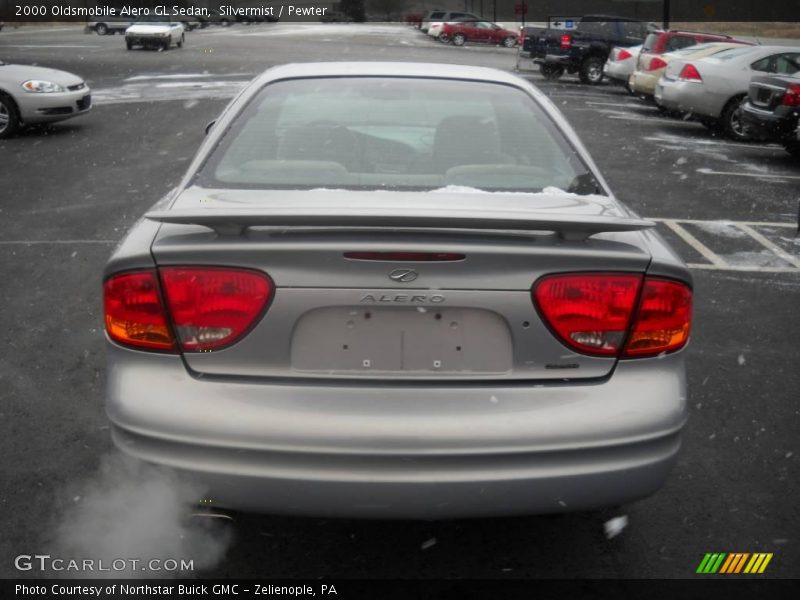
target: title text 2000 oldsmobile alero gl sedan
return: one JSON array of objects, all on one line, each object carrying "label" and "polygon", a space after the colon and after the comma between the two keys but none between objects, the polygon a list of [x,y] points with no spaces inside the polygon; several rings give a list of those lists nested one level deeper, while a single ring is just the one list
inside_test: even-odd
[{"label": "title text 2000 oldsmobile alero gl sedan", "polygon": [[690,332],[691,279],[684,264],[645,221],[616,200],[573,131],[555,107],[529,83],[500,71],[458,66],[377,62],[288,65],[271,69],[253,81],[219,116],[181,184],[132,229],[107,263],[104,290],[109,365],[107,407],[116,446],[140,460],[172,467],[203,486],[213,507],[260,512],[372,517],[431,518],[559,512],[620,504],[650,495],[663,484],[676,457],[687,412],[683,354]]}]

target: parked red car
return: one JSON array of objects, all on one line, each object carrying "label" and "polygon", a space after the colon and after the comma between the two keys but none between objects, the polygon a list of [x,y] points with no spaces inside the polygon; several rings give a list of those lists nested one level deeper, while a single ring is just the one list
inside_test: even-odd
[{"label": "parked red car", "polygon": [[468,42],[502,45],[509,48],[516,46],[518,39],[518,33],[505,29],[494,23],[483,21],[471,21],[469,22],[455,22],[445,23],[438,39],[443,42],[451,42],[457,46],[461,46]]}]

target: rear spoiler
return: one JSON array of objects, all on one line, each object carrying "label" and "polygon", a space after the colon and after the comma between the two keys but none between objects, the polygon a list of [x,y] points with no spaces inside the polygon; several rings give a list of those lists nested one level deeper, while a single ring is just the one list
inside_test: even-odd
[{"label": "rear spoiler", "polygon": [[148,212],[144,217],[155,222],[204,226],[224,236],[241,235],[247,228],[260,226],[283,227],[338,227],[405,228],[530,231],[553,231],[562,239],[570,241],[582,241],[598,233],[634,231],[655,227],[656,223],[645,219],[614,216],[551,214],[529,210],[460,210],[408,208],[373,208],[368,211],[340,206],[336,207],[293,208],[289,207],[260,207],[256,209],[191,209]]}]

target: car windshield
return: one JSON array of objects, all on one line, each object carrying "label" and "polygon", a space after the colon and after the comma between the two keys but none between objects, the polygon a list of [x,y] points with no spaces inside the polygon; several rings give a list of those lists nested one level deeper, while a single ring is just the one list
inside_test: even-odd
[{"label": "car windshield", "polygon": [[364,77],[356,78],[318,78],[281,81],[265,86],[240,114],[194,179],[204,187],[277,189],[341,188],[354,189],[429,190],[452,185],[490,191],[539,191],[549,186],[579,193],[596,193],[599,186],[555,125],[531,97],[523,91],[507,85],[461,80]]}]

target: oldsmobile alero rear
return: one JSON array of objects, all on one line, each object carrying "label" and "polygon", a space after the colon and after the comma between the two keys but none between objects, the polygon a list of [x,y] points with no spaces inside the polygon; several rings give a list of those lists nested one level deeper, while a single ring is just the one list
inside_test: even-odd
[{"label": "oldsmobile alero rear", "polygon": [[172,467],[207,490],[206,504],[218,508],[272,513],[425,519],[559,512],[615,505],[645,497],[662,486],[675,460],[687,414],[684,356],[690,333],[692,291],[689,270],[646,221],[616,200],[573,130],[547,98],[527,82],[501,71],[449,65],[335,62],[280,66],[256,78],[217,119],[180,185],[133,227],[106,266],[104,292],[108,355],[107,407],[116,446],[140,460]]}]

